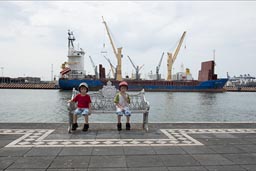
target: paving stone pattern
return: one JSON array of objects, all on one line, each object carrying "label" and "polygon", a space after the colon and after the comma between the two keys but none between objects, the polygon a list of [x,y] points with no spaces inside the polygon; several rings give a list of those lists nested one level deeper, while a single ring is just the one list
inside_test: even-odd
[{"label": "paving stone pattern", "polygon": [[[256,171],[256,129],[256,125],[251,123],[230,124],[206,124],[202,123],[188,124],[166,124],[151,124],[151,128],[149,132],[145,132],[139,129],[128,131],[124,130],[120,132],[112,129],[91,129],[87,132],[77,131],[72,134],[68,134],[66,130],[66,125],[61,124],[57,125],[45,124],[4,124],[0,125],[0,170],[11,171],[39,171],[44,170],[55,171],[60,170],[67,171],[71,170],[106,171],[214,171]],[[104,127],[103,123],[100,128]]]}]

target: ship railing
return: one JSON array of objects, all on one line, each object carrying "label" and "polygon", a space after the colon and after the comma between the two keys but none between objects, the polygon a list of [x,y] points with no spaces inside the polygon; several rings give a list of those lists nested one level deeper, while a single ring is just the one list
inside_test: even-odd
[{"label": "ship railing", "polygon": [[[112,84],[110,81],[106,83],[108,85],[104,85],[103,88],[96,92],[88,93],[90,95],[92,103],[91,102],[92,115],[95,114],[115,114],[116,110],[116,106],[114,102],[114,98],[118,91]],[[138,92],[133,92],[133,94],[128,93],[130,97],[130,102],[129,109],[131,110],[132,114],[143,114],[143,118],[142,127],[144,130],[148,131],[148,117],[150,106],[149,102],[146,100],[145,93],[144,89]],[[68,130],[69,134],[71,132],[71,128],[73,121],[73,115],[74,111],[76,108],[76,103],[72,102],[68,104],[69,116],[69,125]],[[73,89],[71,98],[73,98],[79,93],[77,90]]]}]

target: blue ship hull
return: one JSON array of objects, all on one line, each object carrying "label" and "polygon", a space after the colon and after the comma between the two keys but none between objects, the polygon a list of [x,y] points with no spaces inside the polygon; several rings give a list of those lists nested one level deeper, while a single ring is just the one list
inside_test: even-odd
[{"label": "blue ship hull", "polygon": [[[129,91],[138,91],[144,89],[146,90],[144,91],[151,91],[182,92],[221,92],[225,91],[223,88],[225,85],[228,79],[220,79],[216,80],[211,80],[199,82],[200,81],[165,81],[137,80],[124,80],[128,82],[129,86]],[[80,83],[85,82],[89,85],[90,92],[91,91],[96,91],[102,88],[109,80],[101,80],[97,79],[98,80],[86,79],[59,79],[59,85],[60,89],[66,90],[70,90],[74,88],[77,88]],[[112,84],[118,87],[119,81],[114,80],[110,80]]]}]

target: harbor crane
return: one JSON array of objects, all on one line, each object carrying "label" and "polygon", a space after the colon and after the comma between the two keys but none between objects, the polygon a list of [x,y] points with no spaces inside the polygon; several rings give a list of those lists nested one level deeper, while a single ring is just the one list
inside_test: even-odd
[{"label": "harbor crane", "polygon": [[117,60],[116,79],[116,80],[121,81],[122,81],[122,58],[121,60],[122,56],[122,47],[120,47],[116,49],[115,47],[109,31],[109,29],[106,22],[103,17],[102,15],[103,22],[105,26],[108,36],[110,40],[110,42],[112,46],[112,48]]},{"label": "harbor crane", "polygon": [[127,56],[134,68],[136,72],[136,80],[139,80],[140,79],[139,72],[142,68],[144,65],[143,63],[143,65],[139,67],[140,66],[135,66],[135,64],[134,64],[129,56]]},{"label": "harbor crane", "polygon": [[157,80],[160,80],[161,79],[161,75],[159,73],[160,68],[164,54],[164,52],[163,52],[161,57],[159,63],[156,68],[156,72]]},{"label": "harbor crane", "polygon": [[111,75],[111,70],[110,68],[107,74],[107,78],[111,79],[109,78],[111,78],[110,73]]},{"label": "harbor crane", "polygon": [[104,57],[108,62],[109,64],[114,78],[116,79],[116,71],[115,73],[116,69],[112,63],[111,63],[110,59],[105,56]]},{"label": "harbor crane", "polygon": [[185,37],[186,33],[186,32],[185,30],[181,37],[178,45],[174,53],[174,55],[171,54],[173,53],[167,52],[168,57],[167,62],[167,71],[168,69],[167,74],[168,72],[167,76],[167,80],[169,81],[172,80],[172,67],[176,59],[179,52],[181,46]]},{"label": "harbor crane", "polygon": [[99,73],[98,75],[97,67],[91,57],[92,56],[89,56],[91,63],[93,67],[95,74],[95,76],[98,80]]}]

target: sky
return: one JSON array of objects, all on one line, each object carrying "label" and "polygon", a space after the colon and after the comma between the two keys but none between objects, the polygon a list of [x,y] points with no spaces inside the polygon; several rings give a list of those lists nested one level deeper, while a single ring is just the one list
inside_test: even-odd
[{"label": "sky", "polygon": [[[144,65],[140,72],[144,78],[151,72],[155,73],[163,51],[165,54],[160,69],[162,76],[167,78],[167,52],[174,53],[183,32],[187,32],[186,36],[173,67],[173,73],[182,71],[182,68],[189,68],[194,79],[197,79],[202,62],[215,59],[216,64],[215,71],[219,78],[227,78],[227,71],[230,76],[245,74],[256,76],[255,63],[256,37],[254,33],[256,29],[256,2],[250,1],[170,1],[77,1],[73,2],[65,1],[0,1],[0,58],[1,76],[12,77],[21,77],[26,76],[39,77],[43,80],[52,80],[52,73],[58,78],[61,64],[67,60],[68,29],[72,30],[76,39],[75,46],[85,50],[85,69],[87,74],[93,74],[93,68],[88,56],[91,56],[96,65],[103,64],[108,74],[110,68],[108,62],[104,59],[104,55],[108,57],[115,66],[117,63],[101,17],[103,16],[108,25],[116,48],[123,47],[122,70],[123,76],[136,72],[127,57],[128,54],[137,66]],[[100,53],[105,50],[108,53]]]}]

